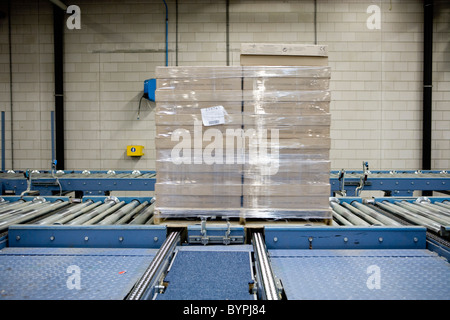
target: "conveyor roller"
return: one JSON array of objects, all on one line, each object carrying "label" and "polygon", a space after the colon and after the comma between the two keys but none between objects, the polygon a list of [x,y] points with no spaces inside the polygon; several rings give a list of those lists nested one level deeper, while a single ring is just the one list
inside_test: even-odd
[{"label": "conveyor roller", "polygon": [[350,225],[361,226],[372,225],[401,226],[406,224],[424,226],[430,231],[444,237],[449,237],[450,219],[450,209],[446,205],[447,200],[440,198],[431,198],[403,199],[385,197],[372,200],[366,203],[362,199],[352,198],[330,198],[330,204],[333,210],[334,225]]},{"label": "conveyor roller", "polygon": [[147,223],[151,223],[154,209],[154,205],[150,197],[141,201],[134,199],[127,202],[121,201],[114,197],[103,197],[103,200],[95,201],[91,199],[87,199],[81,203],[73,203],[67,199],[59,198],[54,199],[50,197],[48,198],[36,197],[31,200],[17,199],[15,196],[11,201],[3,199],[0,206],[0,231],[6,231],[10,225],[32,223],[38,225],[69,225],[73,226],[82,225],[142,225]]}]

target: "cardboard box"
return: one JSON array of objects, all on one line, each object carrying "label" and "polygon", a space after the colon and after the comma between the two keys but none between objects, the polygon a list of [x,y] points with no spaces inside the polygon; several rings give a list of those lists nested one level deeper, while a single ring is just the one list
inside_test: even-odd
[{"label": "cardboard box", "polygon": [[160,89],[188,90],[240,90],[242,85],[241,77],[237,78],[211,78],[207,79],[201,78],[187,78],[165,79],[157,79],[157,88]]},{"label": "cardboard box", "polygon": [[167,104],[169,102],[183,103],[187,103],[191,104],[199,102],[214,102],[214,104],[221,102],[242,102],[242,90],[196,90],[198,91],[190,90],[178,90],[166,89],[156,89],[155,96],[156,102],[163,102]]},{"label": "cardboard box", "polygon": [[321,45],[293,44],[266,44],[245,43],[241,44],[240,66],[328,66],[328,57],[327,46]]},{"label": "cardboard box", "polygon": [[[323,150],[330,149],[331,143],[331,138],[318,138],[303,136],[305,137],[301,137],[290,139],[278,139],[278,142],[274,139],[270,139],[267,144],[267,148],[279,150],[280,154],[297,154],[301,153],[305,150]],[[261,145],[257,139],[252,140],[245,140],[250,142],[246,145],[249,149],[254,148],[259,148]]]},{"label": "cardboard box", "polygon": [[[249,118],[247,123],[243,125],[237,124],[229,124],[206,127],[201,125],[183,125],[179,124],[171,126],[161,125],[156,125],[156,136],[159,138],[170,138],[175,133],[183,136],[189,136],[193,139],[198,139],[207,140],[207,145],[209,145],[220,132],[224,139],[223,146],[227,146],[227,137],[230,136],[231,138],[244,135],[247,142],[250,138],[257,139],[264,139],[271,140],[272,137],[284,140],[291,139],[320,138],[330,138],[330,125],[305,125],[306,122],[300,120],[290,125],[283,125],[270,121],[266,121]],[[181,141],[181,138],[177,138],[176,141]],[[237,140],[233,143],[237,146]],[[208,130],[214,129],[213,133]],[[214,138],[210,138],[211,134]],[[252,120],[255,122],[250,122]]]},{"label": "cardboard box", "polygon": [[[290,128],[294,129],[294,127],[303,126],[308,127],[308,130],[329,128],[331,124],[331,114],[324,113],[317,115],[299,115],[285,114],[271,113],[263,114],[243,113],[242,118],[242,122],[246,128],[246,126],[255,126],[259,128],[265,128],[263,127],[272,128]],[[302,130],[306,132],[307,130]]]},{"label": "cardboard box", "polygon": [[278,102],[276,103],[285,102],[329,102],[331,99],[331,92],[328,90],[312,90],[308,91],[304,90],[296,90],[298,91],[290,90],[261,90],[263,91],[255,90],[242,90],[242,100],[245,102]]},{"label": "cardboard box", "polygon": [[243,78],[258,79],[275,79],[292,78],[315,79],[331,79],[331,68],[328,66],[244,66],[243,69]]},{"label": "cardboard box", "polygon": [[[210,170],[218,170],[227,172],[230,170],[242,170],[242,166],[244,163],[245,150],[240,151],[233,154],[224,152],[220,158],[219,155],[212,155],[212,156],[203,149],[199,150],[195,149],[189,151],[190,154],[183,154],[184,150],[172,149],[156,149],[156,160],[157,166],[163,166],[168,168],[173,165],[174,165],[180,168],[174,170],[181,170],[185,169],[190,170],[194,170],[197,172],[210,172]],[[192,165],[192,169],[188,168]]]},{"label": "cardboard box", "polygon": [[289,116],[294,115],[299,116],[318,115],[329,114],[330,110],[330,101],[325,101],[323,102],[319,101],[315,102],[311,101],[288,102],[270,101],[245,101],[243,109],[244,114],[253,115],[260,115],[269,114]]},{"label": "cardboard box", "polygon": [[[312,162],[323,162],[329,160],[329,149],[309,150],[302,150],[295,153],[292,151],[288,152],[283,149],[278,150],[270,149],[267,153],[262,155],[257,153],[256,151],[252,152],[247,152],[245,155],[245,170],[254,174],[269,175],[275,174],[281,171],[286,172],[290,170],[296,170],[297,167],[302,169],[302,166],[295,165],[305,161]],[[295,159],[290,163],[284,159]]]},{"label": "cardboard box", "polygon": [[292,210],[296,209],[300,210],[301,209],[307,212],[314,210],[327,210],[329,207],[329,202],[328,197],[320,196],[309,196],[305,197],[301,196],[243,196],[243,208],[260,209],[264,209],[282,211],[279,209],[292,209]]},{"label": "cardboard box", "polygon": [[245,196],[295,196],[301,197],[312,196],[325,196],[328,198],[330,194],[330,185],[317,185],[303,184],[287,183],[285,184],[279,184],[257,185],[252,185],[244,184],[243,187],[242,194]]},{"label": "cardboard box", "polygon": [[240,172],[225,172],[221,171],[217,172],[207,172],[185,171],[158,171],[156,176],[158,183],[165,183],[169,184],[172,183],[188,185],[199,184],[206,184],[229,185],[234,185],[242,183],[242,176]]},{"label": "cardboard box", "polygon": [[[264,182],[268,182],[288,183],[292,182],[295,184],[309,184],[324,183],[329,184],[329,175],[330,161],[327,159],[299,159],[299,155],[295,154],[282,154],[278,155],[269,155],[260,161],[249,161],[244,165],[243,169],[245,180],[243,181],[248,182],[252,180],[260,184],[266,184]],[[264,167],[271,167],[275,169],[267,174],[262,174]],[[273,163],[267,163],[267,159],[273,160]],[[299,182],[301,180],[304,182]]]},{"label": "cardboard box", "polygon": [[[156,125],[161,127],[165,126],[170,127],[179,126],[183,127],[192,126],[196,123],[199,123],[203,125],[200,109],[196,110],[192,109],[189,114],[188,110],[183,110],[184,114],[178,114],[180,113],[173,114],[155,113],[155,121]],[[228,108],[227,114],[224,115],[225,125],[238,125],[242,123],[242,114],[240,111],[232,114]]]},{"label": "cardboard box", "polygon": [[331,224],[332,214],[330,209],[301,209],[291,208],[293,209],[285,208],[273,208],[245,208],[241,210],[241,217],[245,219],[253,218],[264,219],[275,219],[275,221],[283,221],[288,222],[284,219],[291,219],[292,223],[298,220],[305,221],[313,221],[311,220],[319,221],[322,223]]},{"label": "cardboard box", "polygon": [[235,164],[234,162],[230,164],[225,163],[223,164],[205,164],[202,160],[202,163],[188,163],[190,164],[183,163],[177,164],[172,161],[171,154],[171,150],[157,150],[156,172],[189,172],[194,174],[197,173],[214,173],[218,172],[223,174],[234,173],[240,175],[243,173],[243,164]]},{"label": "cardboard box", "polygon": [[243,68],[243,90],[255,90],[259,91],[266,90],[277,90],[290,91],[305,90],[309,91],[314,90],[328,90],[331,75],[329,67],[307,67],[303,66],[295,67],[265,66],[248,66]]},{"label": "cardboard box", "polygon": [[205,196],[206,195],[214,197],[215,196],[242,196],[242,185],[240,184],[221,185],[210,183],[195,184],[191,184],[163,183],[157,182],[155,185],[155,193],[156,197],[163,195],[190,195],[197,196],[201,195]]},{"label": "cardboard box", "polygon": [[170,67],[162,66],[157,66],[155,72],[157,79],[219,79],[238,78],[242,77],[242,66],[168,66]]},{"label": "cardboard box", "polygon": [[[209,139],[208,130],[213,129],[217,130],[221,133],[223,137],[226,137],[227,130],[231,130],[242,129],[241,121],[236,121],[237,125],[232,123],[228,124],[216,125],[212,126],[194,125],[191,121],[191,125],[185,125],[175,123],[174,125],[156,125],[156,135],[161,138],[166,137],[170,137],[175,132],[179,132],[179,135],[183,131],[187,132],[191,135],[192,139],[197,138],[202,139]],[[209,134],[215,135],[216,131]],[[208,144],[212,142],[207,140]]]},{"label": "cardboard box", "polygon": [[307,66],[326,66],[329,64],[328,57],[297,56],[277,55],[252,55],[240,54],[240,64],[243,66]]},{"label": "cardboard box", "polygon": [[[217,210],[233,208],[239,210],[241,207],[241,196],[220,196],[216,195],[212,197],[209,195],[205,196],[191,195],[176,195],[170,194],[168,195],[161,195],[156,197],[155,206],[155,210],[159,211],[163,214],[171,214],[173,215],[180,214],[184,216],[196,216],[200,214],[208,214],[212,210]],[[207,212],[201,211],[207,209]]]},{"label": "cardboard box", "polygon": [[188,102],[184,101],[182,102],[157,102],[155,112],[155,121],[157,125],[193,125],[196,121],[203,123],[202,109],[220,106],[223,110],[224,120],[225,124],[230,123],[241,123],[242,105],[242,101],[234,102],[215,101],[207,102]]},{"label": "cardboard box", "polygon": [[[160,135],[155,138],[155,145],[157,150],[165,150],[163,154],[157,152],[156,160],[165,159],[159,157],[164,155],[168,159],[175,157],[180,160],[173,163],[182,162],[187,162],[180,159],[184,157],[189,157],[192,163],[197,162],[194,157],[208,157],[208,161],[202,160],[202,163],[226,163],[231,164],[231,161],[236,164],[244,164],[244,160],[240,159],[245,156],[245,163],[247,163],[250,156],[257,162],[260,158],[265,161],[267,157],[271,157],[278,161],[282,157],[286,155],[294,155],[303,160],[312,159],[316,160],[321,159],[327,160],[329,155],[331,139],[327,138],[307,139],[274,139],[270,137],[266,140],[266,144],[262,144],[256,139],[246,139],[243,143],[241,138],[233,140],[224,138],[221,145],[218,143],[204,140],[196,142],[193,140],[184,140],[181,136],[179,141],[172,141],[170,136],[165,137]],[[184,152],[188,153],[185,156]]]},{"label": "cardboard box", "polygon": [[269,55],[280,55],[309,56],[328,57],[328,46],[324,45],[302,44],[288,44],[266,43],[241,43],[241,54],[253,54],[260,55],[258,54]]},{"label": "cardboard box", "polygon": [[[239,144],[241,140],[234,139],[233,143],[233,135],[228,136],[232,138],[227,139],[227,137],[224,133],[222,139],[218,140],[211,138],[211,141],[207,140],[206,135],[202,139],[197,137],[193,132],[185,130],[179,130],[180,135],[178,140],[171,133],[158,135],[155,139],[155,145],[157,149],[168,149],[172,150],[175,148],[179,150],[182,149],[186,150],[189,148],[191,153],[193,154],[195,150],[201,150],[202,153],[209,152],[214,152],[214,149],[220,149],[225,157],[227,151],[234,151],[235,153],[243,148]],[[211,128],[217,130],[217,137],[221,133],[219,128]],[[233,128],[230,127],[225,129],[233,130]]]},{"label": "cardboard box", "polygon": [[271,91],[276,90],[290,91],[299,90],[328,90],[330,80],[328,79],[302,78],[285,77],[283,78],[244,78],[243,87],[244,90],[256,90],[258,91],[267,90]]},{"label": "cardboard box", "polygon": [[299,171],[278,171],[274,174],[270,175],[262,175],[257,172],[253,171],[249,171],[244,174],[244,184],[249,185],[279,185],[294,184],[317,185],[329,185],[330,181],[330,176],[329,172],[321,172]]},{"label": "cardboard box", "polygon": [[263,139],[267,139],[267,143],[271,143],[272,139],[292,139],[299,138],[308,137],[312,136],[316,138],[330,138],[330,130],[329,126],[296,126],[298,125],[291,126],[271,125],[269,124],[251,125],[248,124],[243,126],[246,133],[252,133],[255,138],[261,137]]},{"label": "cardboard box", "polygon": [[[278,149],[272,149],[275,151],[269,150],[268,155],[264,156],[261,161],[258,161],[257,155],[253,155],[254,158],[257,158],[252,162],[248,161],[245,163],[248,163],[256,168],[260,168],[261,169],[267,166],[268,161],[272,161],[272,168],[278,163],[282,164],[283,159],[287,156],[297,157],[297,161],[318,161],[329,160],[330,148],[320,149],[294,149],[280,148]],[[246,153],[246,160],[253,154]]]},{"label": "cardboard box", "polygon": [[255,136],[261,136],[267,138],[269,143],[273,137],[280,139],[294,139],[300,137],[310,136],[311,135],[317,138],[330,138],[330,131],[329,127],[315,127],[303,126],[305,127],[298,126],[286,127],[270,125],[263,125],[257,126],[245,125],[244,128],[246,131],[252,130],[255,132]]},{"label": "cardboard box", "polygon": [[[277,173],[285,173],[288,175],[292,173],[295,174],[298,172],[323,173],[329,175],[331,164],[329,160],[300,160],[297,155],[293,154],[294,155],[288,154],[290,155],[280,155],[279,160],[279,165]],[[245,175],[255,175],[260,174],[260,167],[246,163],[242,169]]]}]

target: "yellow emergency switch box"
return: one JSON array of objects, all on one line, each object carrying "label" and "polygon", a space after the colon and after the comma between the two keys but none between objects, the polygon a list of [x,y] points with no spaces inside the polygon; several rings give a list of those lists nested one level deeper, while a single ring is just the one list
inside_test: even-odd
[{"label": "yellow emergency switch box", "polygon": [[144,154],[143,152],[144,146],[134,145],[129,145],[131,146],[127,146],[127,156],[143,156]]}]

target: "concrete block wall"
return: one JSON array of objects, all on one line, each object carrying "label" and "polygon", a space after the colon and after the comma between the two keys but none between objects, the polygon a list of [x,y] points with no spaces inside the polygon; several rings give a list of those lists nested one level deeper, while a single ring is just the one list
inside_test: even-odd
[{"label": "concrete block wall", "polygon": [[[324,0],[319,7],[319,20],[319,41],[329,44],[331,65],[334,72],[331,88],[333,92],[332,127],[333,145],[332,149],[333,167],[352,168],[362,168],[362,160],[367,159],[372,169],[408,169],[421,168],[421,87],[423,10],[421,1],[381,1],[369,3],[362,1],[349,1],[343,4]],[[368,29],[367,21],[371,15],[367,10],[370,4],[376,4],[381,10],[380,14],[381,20],[380,29]]]},{"label": "concrete block wall", "polygon": [[[226,1],[200,0],[167,0],[169,24],[169,65],[239,65],[239,51],[241,42],[304,43],[328,44],[330,66],[332,70],[332,128],[331,169],[361,169],[362,161],[368,161],[371,169],[421,169],[423,5],[421,0],[336,1],[317,0],[314,15],[314,0],[229,0],[228,27]],[[142,99],[139,121],[138,108],[145,79],[154,77],[155,66],[165,65],[165,5],[161,0],[109,0],[99,1],[77,0],[66,4],[77,4],[81,10],[81,30],[64,30],[64,56],[66,169],[88,170],[154,170],[154,104]],[[51,3],[46,0],[11,0],[11,33],[13,108],[13,142],[11,146],[11,122],[8,17],[0,18],[0,109],[6,113],[6,169],[49,169],[51,161],[50,113],[54,108],[53,85],[53,27]],[[435,1],[433,84],[433,121],[432,168],[442,170],[449,168],[450,148],[449,7],[445,1]],[[369,29],[367,22],[373,13],[366,11],[371,4],[380,8],[380,29]],[[142,158],[126,157],[126,145],[143,145],[145,154]],[[8,12],[4,1],[0,6],[1,11]]]},{"label": "concrete block wall", "polygon": [[[53,82],[53,44],[52,11],[50,6],[44,6],[36,1],[11,2],[12,17],[11,22],[11,56],[13,115],[11,112],[10,58],[9,53],[8,10],[6,0],[0,4],[0,9],[5,15],[0,21],[1,50],[0,55],[0,111],[5,111],[6,124],[5,128],[6,154],[5,169],[16,168],[46,168],[51,166],[51,150],[50,111],[54,109]],[[11,128],[11,115],[14,116]],[[14,164],[10,161],[14,157]]]},{"label": "concrete block wall", "polygon": [[433,38],[435,43],[434,47],[433,62],[433,102],[432,106],[433,110],[432,140],[432,166],[435,168],[450,169],[450,75],[450,4],[444,1],[438,3],[435,18],[436,22],[434,26]]}]

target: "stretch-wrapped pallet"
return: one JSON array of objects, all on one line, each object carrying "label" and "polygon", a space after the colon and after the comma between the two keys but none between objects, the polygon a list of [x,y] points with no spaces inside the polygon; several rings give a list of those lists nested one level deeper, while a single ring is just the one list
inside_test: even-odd
[{"label": "stretch-wrapped pallet", "polygon": [[156,160],[157,182],[155,188],[155,208],[160,217],[189,217],[214,216],[248,218],[274,218],[327,219],[332,218],[328,200],[330,192],[329,178],[330,122],[330,93],[329,89],[330,69],[326,66],[238,66],[234,67],[158,67],[156,71],[157,77],[156,104]]}]

